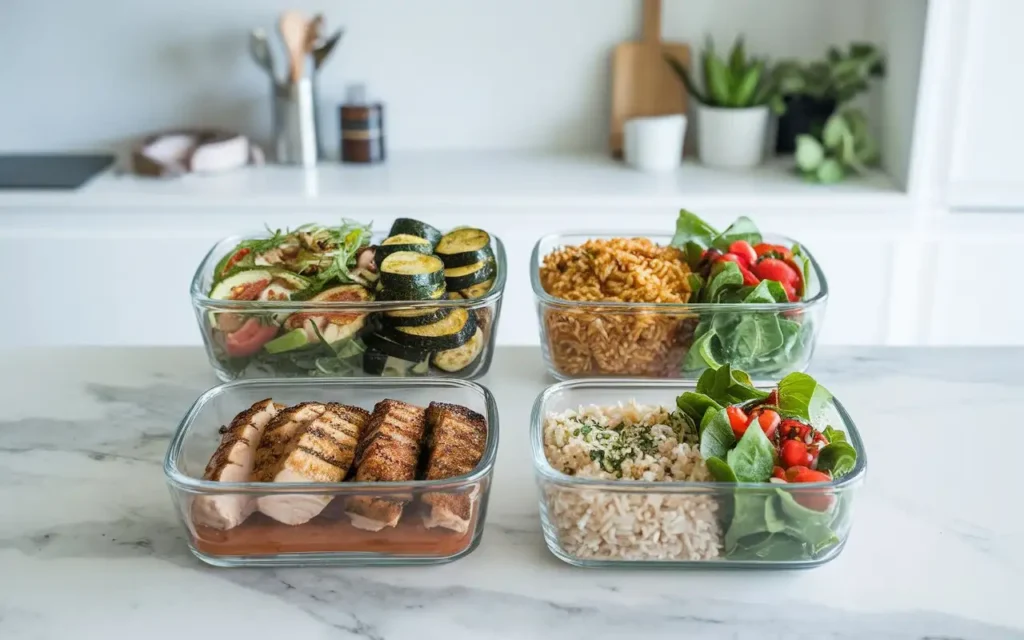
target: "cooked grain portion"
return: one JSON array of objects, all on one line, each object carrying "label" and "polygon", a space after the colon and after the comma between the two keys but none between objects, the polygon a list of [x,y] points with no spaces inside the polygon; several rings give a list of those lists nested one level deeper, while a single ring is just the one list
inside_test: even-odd
[{"label": "cooked grain portion", "polygon": [[[356,472],[354,480],[358,482],[406,482],[414,480],[426,427],[426,412],[423,408],[396,400],[383,400],[375,406],[356,452]],[[349,499],[346,510],[353,526],[373,531],[395,526],[399,521],[405,504],[412,497],[398,496],[388,499],[360,496]]]},{"label": "cooked grain portion", "polygon": [[[545,310],[544,317],[549,355],[555,368],[565,375],[599,374],[667,376],[677,375],[685,350],[680,343],[687,315],[668,314],[647,310],[615,311],[587,305],[569,309],[553,307]],[[561,248],[546,256],[540,268],[540,281],[547,294],[567,300],[589,302],[684,303],[689,300],[690,290],[687,275],[691,273],[682,253],[671,247],[660,246],[645,238],[591,239],[581,245]]]},{"label": "cooked grain portion", "polygon": [[[432,402],[427,409],[428,439],[427,447],[426,480],[434,480],[451,478],[471,473],[483,457],[487,439],[487,425],[484,416],[462,406],[444,403]],[[424,516],[424,524],[427,528],[442,527],[463,533],[468,530],[472,509],[473,496],[468,493],[455,494],[442,492],[432,492],[424,495],[422,501],[430,507],[430,513]]]}]

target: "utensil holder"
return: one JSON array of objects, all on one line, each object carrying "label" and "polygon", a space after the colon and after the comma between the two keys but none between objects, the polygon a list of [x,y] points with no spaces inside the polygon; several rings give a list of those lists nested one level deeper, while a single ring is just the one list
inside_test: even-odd
[{"label": "utensil holder", "polygon": [[307,168],[315,167],[319,154],[319,145],[316,115],[316,97],[313,82],[308,78],[304,78],[294,83],[275,84],[273,94],[273,138],[277,163],[299,165]]}]

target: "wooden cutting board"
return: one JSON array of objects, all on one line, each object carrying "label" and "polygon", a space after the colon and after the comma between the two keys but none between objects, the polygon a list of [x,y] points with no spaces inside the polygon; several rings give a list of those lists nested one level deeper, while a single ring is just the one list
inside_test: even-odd
[{"label": "wooden cutting board", "polygon": [[622,155],[624,121],[634,117],[686,113],[686,94],[684,85],[662,56],[667,55],[674,57],[682,64],[688,66],[690,59],[690,50],[688,45],[680,43],[666,43],[661,41],[661,0],[643,0],[643,31],[641,41],[620,43],[614,50],[612,56],[612,101],[610,131],[610,148],[615,158]]}]

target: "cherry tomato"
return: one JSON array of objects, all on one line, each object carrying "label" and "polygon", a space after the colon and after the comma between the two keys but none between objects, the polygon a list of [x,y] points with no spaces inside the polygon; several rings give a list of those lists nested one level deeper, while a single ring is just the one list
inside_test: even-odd
[{"label": "cherry tomato", "polygon": [[786,293],[787,297],[790,302],[794,302],[798,300],[799,296],[796,289],[793,285],[786,283],[780,283]]},{"label": "cherry tomato", "polygon": [[788,258],[783,261],[792,268],[797,275],[797,281],[794,286],[798,295],[803,295],[805,292],[805,285],[803,275],[803,268],[798,264],[792,258]]},{"label": "cherry tomato", "polygon": [[780,452],[780,457],[783,464],[787,469],[794,466],[808,466],[812,464],[814,459],[813,455],[809,452],[806,444],[800,440],[793,439],[785,441],[782,445]]},{"label": "cherry tomato", "polygon": [[759,425],[762,430],[769,439],[773,439],[777,428],[781,422],[781,418],[776,411],[769,409],[764,409],[757,417]]},{"label": "cherry tomato", "polygon": [[276,336],[278,327],[264,324],[255,318],[250,318],[237,331],[227,334],[225,341],[226,352],[233,357],[242,357],[251,355],[257,352],[263,345]]},{"label": "cherry tomato", "polygon": [[749,418],[745,412],[738,406],[729,406],[727,409],[727,414],[729,418],[731,427],[735,437],[738,441],[742,437],[746,430],[749,422]]},{"label": "cherry tomato", "polygon": [[[794,491],[793,496],[796,502],[809,509],[820,511],[829,511],[834,501],[833,492],[822,490],[809,490],[807,491]],[[803,468],[793,475],[789,482],[802,483],[830,482],[831,478],[828,474],[815,470]]]},{"label": "cherry tomato", "polygon": [[789,285],[794,288],[799,281],[799,276],[796,270],[791,266],[782,260],[771,258],[764,258],[753,267],[753,271],[759,278],[777,281],[784,285]]},{"label": "cherry tomato", "polygon": [[773,469],[772,476],[781,480],[787,481],[786,474],[785,470],[779,466],[775,466]]},{"label": "cherry tomato", "polygon": [[743,266],[750,268],[756,261],[758,256],[750,243],[744,240],[737,240],[729,245],[729,252],[736,255],[743,260]]},{"label": "cherry tomato", "polygon": [[756,286],[761,280],[751,272],[742,262],[743,258],[733,253],[727,253],[715,259],[715,262],[726,262],[724,261],[734,262],[738,266],[740,271],[743,276],[743,284],[746,286]]},{"label": "cherry tomato", "polygon": [[798,466],[793,466],[786,469],[784,474],[787,481],[791,482],[795,482],[798,475],[803,472],[811,470],[808,467],[800,465],[796,465]]},{"label": "cherry tomato", "polygon": [[775,254],[782,259],[787,259],[792,257],[792,253],[790,249],[782,245],[777,245],[765,243],[759,243],[753,247],[757,256],[760,257],[766,255]]}]

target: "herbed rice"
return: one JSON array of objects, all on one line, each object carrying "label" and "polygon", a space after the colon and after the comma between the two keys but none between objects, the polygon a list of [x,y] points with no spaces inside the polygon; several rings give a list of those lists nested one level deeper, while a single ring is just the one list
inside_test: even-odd
[{"label": "herbed rice", "polygon": [[[548,486],[545,490],[549,518],[556,528],[560,544],[566,552],[584,559],[665,560],[709,560],[719,557],[722,537],[717,513],[718,504],[711,496],[625,492]],[[556,470],[572,476],[613,481],[628,480],[657,481],[709,481],[713,479],[697,448],[697,435],[688,424],[664,407],[639,405],[631,401],[627,404],[602,407],[593,405],[546,416],[543,431],[544,450],[548,461]]]}]

